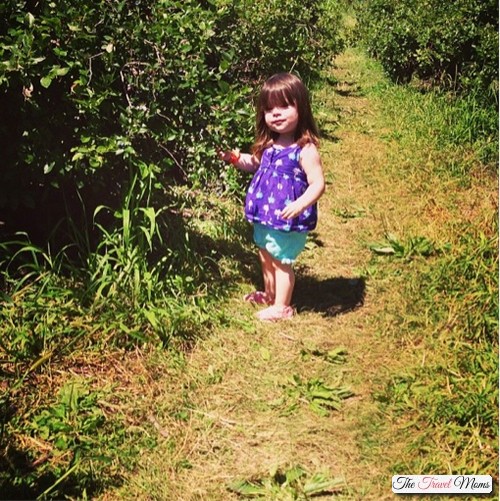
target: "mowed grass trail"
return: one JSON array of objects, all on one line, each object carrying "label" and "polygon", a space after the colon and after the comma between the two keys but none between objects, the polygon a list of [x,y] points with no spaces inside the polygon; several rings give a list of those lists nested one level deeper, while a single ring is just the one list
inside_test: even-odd
[{"label": "mowed grass trail", "polygon": [[[318,120],[323,131],[322,156],[328,188],[320,203],[320,223],[298,265],[294,303],[299,313],[293,320],[274,324],[260,323],[254,318],[255,308],[242,302],[241,297],[256,285],[249,277],[242,277],[233,298],[221,306],[230,320],[224,328],[216,330],[183,355],[144,353],[135,369],[137,383],[142,385],[141,405],[149,405],[149,424],[159,445],[153,450],[144,451],[139,467],[125,477],[123,487],[106,492],[100,499],[145,499],[185,501],[236,500],[252,493],[264,499],[297,499],[299,493],[319,494],[318,499],[382,500],[399,498],[391,493],[392,467],[399,461],[408,442],[402,424],[384,415],[375,397],[394,376],[426,355],[398,332],[406,313],[405,282],[409,277],[383,255],[384,241],[388,233],[404,240],[409,236],[424,236],[429,242],[442,242],[445,225],[467,208],[481,214],[491,210],[491,187],[459,187],[451,180],[442,185],[418,181],[418,173],[410,176],[395,175],[397,149],[394,142],[394,126],[382,115],[372,91],[384,83],[380,71],[356,51],[349,51],[337,59],[330,82],[314,94]],[[257,258],[252,271],[258,280]]]}]

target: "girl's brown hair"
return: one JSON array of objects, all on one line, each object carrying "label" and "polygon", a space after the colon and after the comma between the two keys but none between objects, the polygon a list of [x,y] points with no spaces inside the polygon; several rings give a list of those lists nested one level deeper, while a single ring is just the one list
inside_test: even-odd
[{"label": "girl's brown hair", "polygon": [[302,81],[295,75],[288,73],[278,73],[269,78],[264,84],[261,90],[257,101],[256,120],[256,138],[252,150],[253,154],[260,159],[265,148],[269,147],[276,139],[278,135],[270,130],[266,124],[265,119],[265,111],[271,109],[276,106],[281,107],[292,105],[296,107],[298,112],[299,118],[294,140],[301,147],[308,143],[312,143],[318,146],[319,142],[319,132],[312,114],[308,91]]}]

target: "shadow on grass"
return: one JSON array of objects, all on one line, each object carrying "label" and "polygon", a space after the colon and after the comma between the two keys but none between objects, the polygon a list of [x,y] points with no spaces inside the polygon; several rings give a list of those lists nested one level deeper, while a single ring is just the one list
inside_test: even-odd
[{"label": "shadow on grass", "polygon": [[[299,313],[308,311],[320,313],[325,317],[331,317],[350,312],[364,306],[366,291],[366,282],[364,277],[336,277],[325,279],[319,279],[311,275],[308,267],[299,265],[296,270],[297,280],[294,291],[293,302]],[[193,236],[191,243],[196,242],[195,246],[199,250],[200,254],[214,252],[214,257],[226,256],[232,260],[237,276],[253,283],[258,290],[262,285],[262,277],[256,247],[242,243],[252,241],[252,233],[251,226],[244,221],[241,223],[240,234],[245,236],[240,240],[234,241],[213,240],[201,235]],[[217,278],[217,266],[212,272],[212,286],[219,288],[220,292],[231,293],[231,287],[226,280]],[[315,232],[311,232],[309,242],[318,247],[323,247],[324,243]]]},{"label": "shadow on grass", "polygon": [[298,312],[302,312],[309,311],[321,313],[324,317],[331,317],[352,311],[363,306],[366,292],[366,283],[364,277],[336,277],[323,280],[319,280],[310,276],[302,276],[298,278],[294,296],[294,302]]},{"label": "shadow on grass", "polygon": [[[19,501],[42,499],[81,499],[82,491],[86,494],[85,499],[92,498],[105,490],[110,481],[100,482],[98,478],[93,478],[86,473],[69,475],[65,480],[61,482],[61,475],[51,471],[41,474],[37,473],[37,466],[30,456],[26,451],[18,450],[11,446],[0,458],[0,468],[2,468],[0,476],[0,500]],[[49,455],[38,460],[42,467],[45,460],[49,459]],[[113,486],[121,486],[122,480],[114,480]]]},{"label": "shadow on grass", "polygon": [[335,89],[335,93],[343,97],[363,97],[364,93],[361,86],[356,84],[352,82],[345,81],[339,83],[338,87]]}]

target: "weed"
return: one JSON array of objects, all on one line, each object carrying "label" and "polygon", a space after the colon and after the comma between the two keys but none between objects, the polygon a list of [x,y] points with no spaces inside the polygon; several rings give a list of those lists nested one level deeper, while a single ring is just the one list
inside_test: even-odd
[{"label": "weed", "polygon": [[386,241],[380,244],[373,244],[369,246],[374,253],[380,255],[393,256],[400,259],[409,260],[417,256],[428,257],[434,255],[439,252],[434,243],[425,237],[421,236],[413,237],[408,238],[406,241],[402,241],[394,235],[388,232],[385,237]]},{"label": "weed", "polygon": [[345,364],[347,357],[347,351],[344,347],[340,347],[330,350],[326,351],[313,346],[310,347],[306,346],[301,351],[301,356],[304,358],[317,357],[331,364],[337,365],[338,364]]},{"label": "weed", "polygon": [[300,500],[305,501],[315,496],[331,494],[341,491],[345,486],[345,481],[341,478],[331,478],[328,474],[322,473],[314,473],[312,475],[299,465],[283,470],[274,467],[265,477],[253,480],[236,480],[228,484],[228,489],[244,498],[254,498],[271,501]]},{"label": "weed", "polygon": [[[3,494],[33,498],[37,496],[44,498],[85,491],[92,492],[102,486],[107,475],[111,477],[128,462],[129,466],[134,464],[136,454],[129,445],[124,446],[131,433],[117,417],[110,419],[104,408],[109,406],[105,398],[111,398],[110,389],[94,390],[82,379],[73,379],[65,382],[55,397],[49,399],[38,408],[25,409],[23,419],[15,418],[6,425],[6,436],[2,437],[2,453],[1,462],[7,466],[5,475],[0,476],[0,484]],[[146,436],[141,437],[137,434],[135,438],[137,445],[151,446]],[[15,452],[17,448],[24,451],[24,458]],[[100,480],[96,476],[96,472],[100,472]],[[3,440],[9,438],[6,446]]]},{"label": "weed", "polygon": [[363,217],[366,215],[366,210],[361,207],[354,207],[351,209],[345,208],[334,208],[333,214],[345,221],[352,219]]},{"label": "weed", "polygon": [[74,280],[65,277],[62,253],[52,257],[49,250],[45,251],[26,241],[10,241],[4,246],[10,256],[5,259],[6,265],[2,273],[5,285],[3,300],[0,304],[1,333],[0,347],[10,363],[16,364],[16,370],[19,376],[21,366],[26,367],[33,364],[29,372],[36,369],[47,354],[56,352],[61,353],[73,346],[90,328],[83,309],[79,303]]},{"label": "weed", "polygon": [[[190,240],[190,227],[184,230],[158,260],[152,258],[162,251],[164,214],[148,205],[148,198],[139,192],[137,200],[130,194],[129,209],[112,213],[117,223],[114,231],[101,227],[104,236],[97,249],[88,256],[88,269],[81,269],[65,261],[63,253],[57,255],[34,245],[23,235],[1,245],[2,259],[1,275],[3,288],[0,304],[0,353],[3,377],[0,398],[0,465],[3,471],[0,477],[0,491],[27,498],[91,494],[109,482],[113,482],[135,463],[140,449],[152,447],[154,440],[141,426],[129,427],[120,414],[108,411],[108,404],[102,405],[102,392],[94,390],[81,381],[63,383],[61,393],[54,398],[47,390],[46,374],[67,374],[66,356],[77,354],[85,358],[88,350],[99,349],[106,353],[111,347],[133,348],[152,341],[165,347],[181,347],[193,342],[208,326],[224,320],[221,312],[212,306],[223,294],[228,284],[218,285],[219,264],[214,261],[207,269],[205,253],[196,251]],[[96,218],[102,217],[109,208],[97,209]],[[214,219],[219,215],[214,208]]]},{"label": "weed", "polygon": [[[144,300],[151,300],[160,281],[158,274],[164,261],[160,259],[158,264],[151,269],[147,257],[154,249],[156,241],[162,243],[162,236],[159,230],[158,220],[161,210],[150,206],[151,191],[157,175],[157,167],[140,163],[140,172],[131,175],[130,185],[122,207],[118,212],[103,206],[97,207],[94,213],[94,223],[101,233],[101,238],[96,251],[90,254],[87,265],[89,278],[88,291],[95,303],[118,294],[136,306]],[[117,225],[112,229],[107,229],[104,225],[97,223],[97,217],[104,209],[114,215]]]},{"label": "weed", "polygon": [[284,387],[285,396],[276,403],[280,405],[285,404],[285,413],[291,413],[302,403],[306,403],[312,411],[321,416],[328,416],[331,410],[340,410],[343,400],[351,397],[355,394],[349,389],[340,385],[328,386],[321,378],[313,378],[303,382],[299,375],[294,375]]}]

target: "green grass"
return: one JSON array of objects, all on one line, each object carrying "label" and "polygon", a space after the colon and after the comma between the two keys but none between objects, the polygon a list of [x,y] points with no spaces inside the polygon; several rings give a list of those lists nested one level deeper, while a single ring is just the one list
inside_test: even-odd
[{"label": "green grass", "polygon": [[379,95],[384,112],[393,125],[388,137],[397,141],[408,150],[417,144],[426,147],[413,150],[413,156],[419,156],[419,163],[408,162],[408,168],[430,169],[444,177],[451,176],[457,177],[468,183],[468,177],[478,168],[494,173],[498,170],[498,129],[497,112],[495,108],[482,106],[480,99],[471,94],[460,97],[436,91],[423,92],[411,87],[398,87],[391,84],[382,84],[372,88]]},{"label": "green grass", "polygon": [[[84,266],[66,260],[65,248],[54,256],[49,247],[43,249],[31,243],[26,235],[20,235],[1,246],[0,354],[2,382],[0,389],[0,492],[28,498],[92,495],[110,483],[119,484],[121,475],[135,464],[142,450],[154,447],[156,434],[147,417],[149,410],[129,401],[130,393],[122,392],[119,382],[106,383],[117,363],[106,366],[106,360],[114,353],[124,350],[123,360],[128,360],[135,350],[156,346],[174,350],[186,348],[216,325],[228,321],[217,304],[231,289],[231,277],[239,271],[230,256],[245,252],[238,226],[232,223],[237,216],[222,200],[200,192],[194,200],[188,192],[179,192],[172,197],[186,213],[203,213],[210,206],[210,216],[180,219],[169,206],[163,214],[154,210],[140,192],[136,201],[131,198],[121,212],[111,214],[117,220],[113,230],[97,225],[103,237],[95,250],[90,252]],[[225,255],[216,248],[231,244],[231,250]],[[74,371],[88,376],[74,379]],[[105,208],[96,210],[96,219]],[[204,220],[203,229],[197,222]]]},{"label": "green grass", "polygon": [[[369,87],[369,94],[377,100],[385,130],[381,137],[391,145],[392,151],[388,172],[421,198],[423,207],[432,207],[443,220],[439,228],[421,227],[422,234],[398,237],[387,233],[384,241],[367,243],[374,254],[368,269],[373,280],[393,281],[394,298],[379,321],[388,323],[384,331],[399,343],[404,368],[393,368],[386,377],[380,379],[375,397],[386,424],[367,423],[367,435],[380,434],[374,427],[391,427],[397,436],[399,459],[394,458],[391,469],[393,473],[431,474],[450,473],[489,474],[498,479],[498,230],[496,209],[493,200],[498,149],[496,111],[480,108],[473,95],[458,99],[450,95],[420,92],[415,89],[381,82],[374,76],[377,83]],[[369,65],[363,71],[379,73],[376,65]],[[375,449],[372,440],[366,439],[367,451]]]},{"label": "green grass", "polygon": [[467,228],[468,232],[459,236],[446,254],[434,260],[405,291],[410,305],[408,315],[413,319],[401,325],[401,335],[408,338],[425,335],[419,347],[422,356],[426,358],[425,365],[413,366],[409,375],[397,379],[397,383],[390,383],[384,394],[385,403],[396,413],[411,414],[416,432],[408,450],[417,452],[411,463],[417,471],[427,471],[428,456],[419,454],[422,450],[431,450],[443,462],[433,467],[435,471],[444,466],[456,473],[463,472],[496,474],[498,406],[498,304],[497,300],[498,282],[498,258],[495,226],[491,225],[488,236],[475,228]]}]

